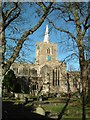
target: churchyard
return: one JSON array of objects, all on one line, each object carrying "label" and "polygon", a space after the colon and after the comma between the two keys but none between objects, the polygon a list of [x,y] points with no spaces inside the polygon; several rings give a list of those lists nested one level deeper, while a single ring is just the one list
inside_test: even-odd
[{"label": "churchyard", "polygon": [[[28,94],[19,94],[13,97],[14,96],[4,96],[3,99],[2,109],[3,113],[3,118],[7,118],[9,115],[9,118],[22,118],[26,117],[26,120],[28,117],[28,119],[32,117],[30,116],[34,116],[34,118],[36,114],[40,114],[41,116],[45,117],[46,120],[47,120],[46,118],[50,119],[54,119],[57,120],[59,116],[61,120],[81,120],[82,114],[82,105],[81,98],[78,98],[78,97],[74,95],[75,96],[71,96],[71,98],[68,98],[68,96],[56,96],[50,97],[44,96],[42,99],[38,96],[34,97],[36,96],[31,96]],[[90,120],[90,104],[86,104],[86,116],[87,120]],[[43,117],[42,119],[44,119]]]}]

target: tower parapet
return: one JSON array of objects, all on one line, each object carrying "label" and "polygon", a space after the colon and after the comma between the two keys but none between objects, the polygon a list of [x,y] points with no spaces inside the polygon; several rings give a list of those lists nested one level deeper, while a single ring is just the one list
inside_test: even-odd
[{"label": "tower parapet", "polygon": [[45,33],[44,40],[43,42],[38,42],[36,46],[36,64],[40,64],[40,65],[44,64],[48,62],[51,63],[51,62],[56,63],[57,59],[57,44],[53,43],[50,43],[49,33],[48,29],[48,25],[46,25],[46,29]]}]

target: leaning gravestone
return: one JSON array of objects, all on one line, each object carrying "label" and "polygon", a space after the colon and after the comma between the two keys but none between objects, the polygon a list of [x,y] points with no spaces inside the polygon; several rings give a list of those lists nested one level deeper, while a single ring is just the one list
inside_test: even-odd
[{"label": "leaning gravestone", "polygon": [[45,110],[39,105],[36,109],[36,113],[41,115],[45,116]]},{"label": "leaning gravestone", "polygon": [[40,96],[39,99],[39,101],[42,101],[42,96]]}]

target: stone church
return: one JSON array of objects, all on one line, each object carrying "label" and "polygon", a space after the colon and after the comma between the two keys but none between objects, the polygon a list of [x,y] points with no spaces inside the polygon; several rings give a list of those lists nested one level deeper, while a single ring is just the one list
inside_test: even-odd
[{"label": "stone church", "polygon": [[[37,42],[36,45],[36,60],[34,64],[22,63],[14,63],[12,66],[12,68],[14,72],[15,73],[17,78],[19,78],[18,81],[19,82],[21,83],[21,89],[24,83],[25,84],[26,84],[30,87],[28,88],[30,93],[37,93],[41,92],[42,94],[45,93],[58,93],[67,92],[67,79],[66,64],[59,61],[58,61],[57,57],[58,55],[57,44],[53,43],[50,42],[48,27],[48,25],[46,25],[46,29],[44,37],[44,41],[42,42]],[[26,78],[26,83],[21,82],[24,80],[25,80]]]}]

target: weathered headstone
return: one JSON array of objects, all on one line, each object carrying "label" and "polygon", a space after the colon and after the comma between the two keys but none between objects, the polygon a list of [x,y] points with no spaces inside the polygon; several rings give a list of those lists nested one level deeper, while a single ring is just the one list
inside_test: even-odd
[{"label": "weathered headstone", "polygon": [[35,91],[35,96],[37,96],[38,95],[38,91],[36,89]]},{"label": "weathered headstone", "polygon": [[60,98],[60,93],[59,93],[56,95],[58,99],[59,96]]},{"label": "weathered headstone", "polygon": [[25,102],[27,105],[28,101],[28,98],[26,96],[25,98]]},{"label": "weathered headstone", "polygon": [[42,97],[41,98],[40,96],[39,101],[42,101]]},{"label": "weathered headstone", "polygon": [[39,105],[36,109],[36,113],[41,115],[45,116],[45,110]]},{"label": "weathered headstone", "polygon": [[19,96],[16,92],[15,94],[15,99],[18,99],[19,97]]}]

